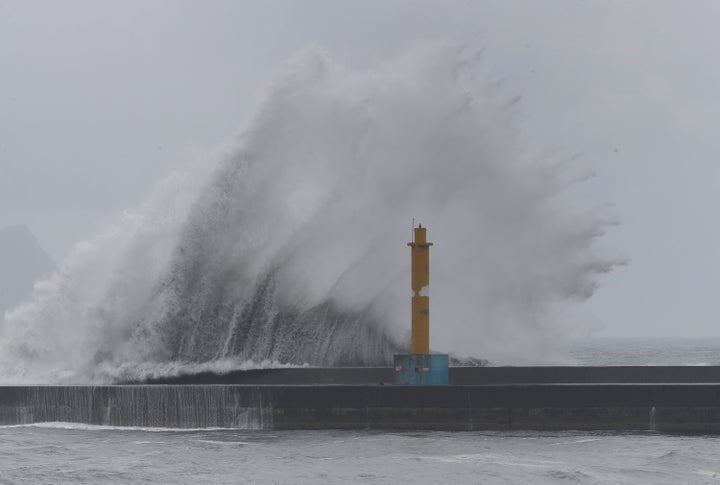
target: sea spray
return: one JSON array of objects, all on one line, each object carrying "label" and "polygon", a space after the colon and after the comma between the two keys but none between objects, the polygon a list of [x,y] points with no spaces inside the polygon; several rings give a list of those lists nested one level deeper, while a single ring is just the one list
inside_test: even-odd
[{"label": "sea spray", "polygon": [[445,45],[420,50],[369,71],[351,71],[330,61],[318,47],[309,48],[278,66],[254,119],[225,155],[202,166],[197,173],[168,181],[139,214],[126,214],[119,223],[90,242],[78,245],[52,279],[36,284],[35,301],[8,314],[0,375],[6,381],[106,381],[170,364],[179,366],[218,361],[266,361],[318,365],[375,365],[388,363],[392,353],[408,347],[409,309],[409,222],[414,217],[428,227],[433,241],[431,342],[434,349],[509,363],[548,359],[551,344],[564,329],[556,320],[558,305],[592,296],[599,275],[619,263],[593,248],[609,222],[593,206],[577,202],[565,189],[584,176],[556,158],[523,142],[513,115],[514,99],[486,74],[477,54],[464,47]]}]

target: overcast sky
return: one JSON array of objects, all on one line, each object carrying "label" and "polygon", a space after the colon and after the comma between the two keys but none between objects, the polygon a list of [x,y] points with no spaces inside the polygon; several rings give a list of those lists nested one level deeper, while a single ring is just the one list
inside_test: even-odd
[{"label": "overcast sky", "polygon": [[583,153],[577,163],[597,170],[598,176],[577,189],[579,196],[605,204],[622,222],[600,244],[630,263],[604,278],[597,296],[577,310],[574,317],[595,325],[600,336],[720,336],[720,225],[717,218],[720,205],[720,137],[715,133],[720,110],[719,1],[506,1],[206,1],[58,1],[0,0],[0,226],[26,223],[57,262],[63,259],[75,242],[92,237],[103,224],[111,224],[122,210],[137,208],[161,178],[213,152],[242,129],[261,95],[272,67],[310,43],[321,44],[335,61],[357,69],[391,60],[416,45],[436,39],[466,42],[485,51],[485,64],[498,79],[505,79],[507,92],[523,96],[517,107],[525,136],[568,155]]}]

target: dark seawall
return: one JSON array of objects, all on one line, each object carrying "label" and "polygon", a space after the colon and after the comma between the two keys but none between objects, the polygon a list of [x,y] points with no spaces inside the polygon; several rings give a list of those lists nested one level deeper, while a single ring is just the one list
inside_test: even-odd
[{"label": "dark seawall", "polygon": [[[420,429],[465,430],[600,430],[720,433],[720,367],[497,368],[453,368],[450,386],[438,387],[394,386],[385,383],[387,375],[392,376],[392,368],[344,369],[279,369],[241,373],[233,383],[142,384],[105,386],[24,386],[0,387],[0,425],[58,421],[117,426],[192,428],[218,427],[280,429]],[[207,381],[208,376],[200,375],[195,381]],[[227,374],[213,379],[230,379]]]},{"label": "dark seawall", "polygon": [[[449,367],[449,384],[454,385],[576,383],[720,383],[720,366],[611,366],[601,367],[579,366],[566,367],[552,366],[536,366],[532,367]],[[155,378],[140,382],[128,382],[124,384],[252,384],[301,385],[321,384],[372,385],[380,384],[387,385],[393,383],[394,373],[391,367],[299,367],[237,371],[219,374],[210,372]]]}]

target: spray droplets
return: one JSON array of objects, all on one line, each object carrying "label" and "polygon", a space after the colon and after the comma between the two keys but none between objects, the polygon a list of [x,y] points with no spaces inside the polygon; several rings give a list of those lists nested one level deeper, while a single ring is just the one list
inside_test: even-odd
[{"label": "spray droplets", "polygon": [[76,250],[52,279],[38,286],[34,302],[9,314],[1,374],[9,379],[99,381],[148,373],[148,368],[218,361],[272,361],[324,365],[389,363],[392,353],[409,347],[409,255],[406,245],[408,219],[417,214],[433,231],[433,349],[505,362],[522,362],[541,355],[561,328],[554,324],[554,309],[569,299],[591,296],[597,276],[617,264],[592,248],[608,223],[591,207],[584,208],[564,192],[573,175],[568,167],[522,142],[512,115],[515,99],[484,74],[475,54],[452,45],[418,51],[373,70],[354,72],[335,65],[314,47],[281,64],[253,121],[228,155],[204,168],[202,174],[166,184],[139,215],[124,218],[117,226]]}]

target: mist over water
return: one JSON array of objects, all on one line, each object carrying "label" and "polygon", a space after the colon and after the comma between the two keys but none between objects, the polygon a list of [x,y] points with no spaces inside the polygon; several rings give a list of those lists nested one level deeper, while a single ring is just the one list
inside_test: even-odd
[{"label": "mist over water", "polygon": [[51,279],[36,284],[34,301],[7,314],[0,360],[0,380],[34,382],[100,382],[177,371],[184,368],[225,369],[249,364],[374,365],[388,363],[394,352],[409,348],[410,305],[409,262],[410,221],[413,217],[427,227],[431,250],[432,349],[504,363],[542,362],[553,358],[553,345],[567,330],[557,318],[564,304],[591,297],[600,275],[619,263],[593,247],[609,223],[594,205],[580,202],[565,189],[584,178],[569,162],[523,141],[512,110],[516,100],[486,73],[477,52],[453,44],[420,49],[396,61],[366,70],[351,70],[330,61],[319,48],[309,48],[277,67],[254,119],[223,156],[164,181],[138,214],[127,213],[92,241],[79,244]]}]

